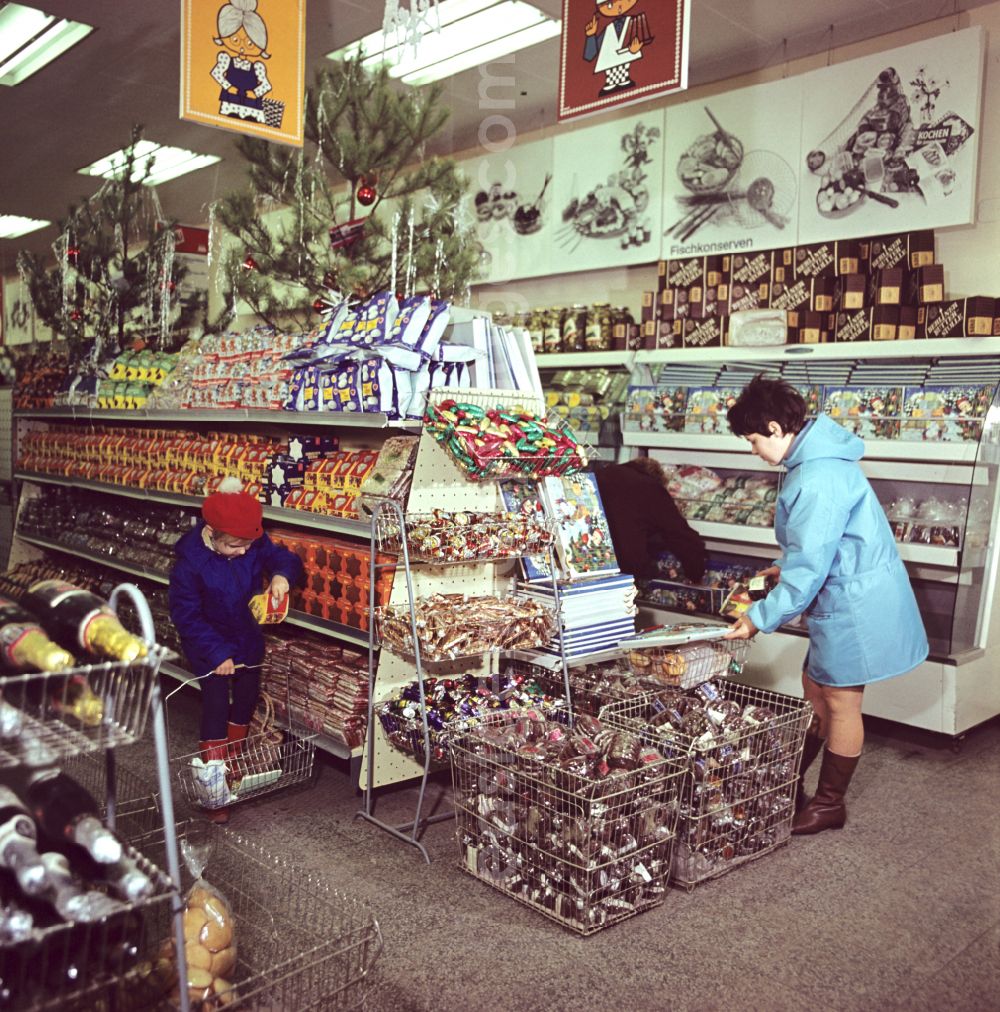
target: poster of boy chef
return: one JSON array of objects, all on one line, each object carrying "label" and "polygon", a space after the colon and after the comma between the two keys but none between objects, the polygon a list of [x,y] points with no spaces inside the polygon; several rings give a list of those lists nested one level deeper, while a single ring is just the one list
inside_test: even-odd
[{"label": "poster of boy chef", "polygon": [[559,118],[563,120],[604,111],[610,108],[645,100],[687,88],[687,46],[690,0],[563,0]]}]

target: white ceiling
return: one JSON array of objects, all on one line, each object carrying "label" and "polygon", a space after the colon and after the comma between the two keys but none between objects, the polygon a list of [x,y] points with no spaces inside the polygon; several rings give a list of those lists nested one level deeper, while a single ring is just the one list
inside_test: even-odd
[{"label": "white ceiling", "polygon": [[[17,87],[0,87],[0,121],[5,125],[0,157],[0,212],[57,221],[70,205],[96,190],[96,182],[75,171],[126,143],[132,123],[142,123],[149,139],[223,157],[222,163],[162,185],[158,191],[166,214],[184,223],[204,222],[209,202],[245,184],[245,171],[231,134],[178,119],[179,4],[162,0],[27,0],[51,13],[93,24],[97,30],[57,61]],[[990,2],[976,0],[692,0],[690,85],[702,84],[827,49],[831,44],[842,45]],[[520,52],[503,70],[515,78],[515,108],[507,111],[520,133],[555,124],[558,38]],[[383,4],[343,0],[307,0],[307,81],[327,64],[324,54],[380,27]],[[440,147],[457,152],[475,146],[483,113],[478,100],[479,71],[471,70],[448,81],[444,101],[453,111]],[[54,226],[17,240],[0,242],[0,273],[12,273],[17,248],[46,249],[56,235]],[[562,0],[533,0],[545,12],[559,17]]]}]

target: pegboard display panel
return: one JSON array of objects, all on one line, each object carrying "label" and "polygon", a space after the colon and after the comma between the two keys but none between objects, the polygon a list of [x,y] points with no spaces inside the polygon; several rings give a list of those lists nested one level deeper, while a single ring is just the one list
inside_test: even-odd
[{"label": "pegboard display panel", "polygon": [[2,388],[0,392],[0,480],[10,481],[12,477],[13,457],[13,431],[12,388]]},{"label": "pegboard display panel", "polygon": [[[467,510],[494,512],[505,509],[496,485],[470,483],[444,449],[428,433],[422,433],[415,463],[414,474],[406,511],[416,513],[441,508],[453,511]],[[466,593],[471,595],[504,594],[513,589],[517,562],[506,562],[451,566],[413,565],[411,575],[414,595],[418,597],[434,593]],[[386,739],[380,722],[374,719],[367,731],[374,736],[374,788],[405,781],[423,776],[423,765],[401,752]],[[417,676],[413,661],[384,650],[380,652],[373,693],[376,706]],[[492,674],[490,656],[484,658],[444,665],[425,665],[426,673],[434,676],[471,673]],[[401,564],[396,567],[389,603],[407,605],[408,595],[405,572]],[[368,758],[366,749],[360,771],[360,786],[366,785]],[[497,404],[503,400],[502,395],[485,392]]]}]

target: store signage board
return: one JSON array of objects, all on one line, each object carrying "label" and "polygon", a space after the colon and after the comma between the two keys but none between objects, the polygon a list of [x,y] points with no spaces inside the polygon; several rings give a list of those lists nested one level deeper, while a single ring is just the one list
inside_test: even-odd
[{"label": "store signage board", "polygon": [[560,63],[558,119],[564,121],[607,111],[684,90],[687,86],[690,0],[661,0],[652,4],[646,0],[563,0]]},{"label": "store signage board", "polygon": [[181,57],[180,118],[299,147],[303,146],[305,51],[305,0],[264,0],[236,5],[215,0],[181,0]]},{"label": "store signage board", "polygon": [[[798,241],[800,245],[843,238],[970,224],[975,221],[975,201],[985,57],[985,31],[975,26],[883,53],[816,70],[799,81],[803,98],[801,178]],[[837,176],[857,185],[845,188],[834,181]]]}]

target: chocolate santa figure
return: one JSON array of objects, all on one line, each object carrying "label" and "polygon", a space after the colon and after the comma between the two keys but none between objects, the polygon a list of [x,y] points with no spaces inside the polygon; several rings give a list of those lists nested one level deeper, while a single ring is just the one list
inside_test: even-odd
[{"label": "chocolate santa figure", "polygon": [[630,14],[638,0],[596,0],[598,14],[609,20],[602,28],[596,12],[585,27],[586,39],[584,51],[584,60],[595,63],[594,74],[604,74],[605,83],[598,96],[606,96],[612,93],[629,89],[636,86],[630,75],[630,63],[642,58],[642,48],[652,41],[645,13]]}]

